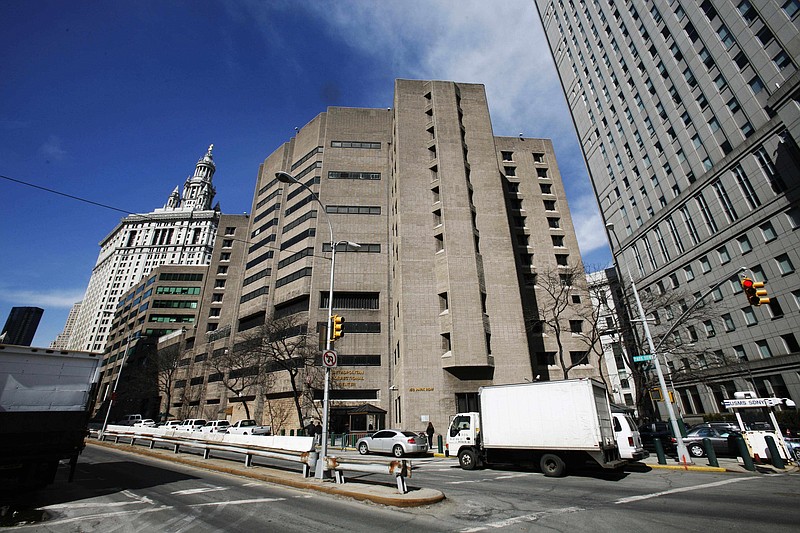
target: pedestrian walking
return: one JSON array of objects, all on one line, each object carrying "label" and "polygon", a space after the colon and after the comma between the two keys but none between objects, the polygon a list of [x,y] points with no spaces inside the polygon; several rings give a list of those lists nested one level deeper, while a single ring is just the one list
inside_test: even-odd
[{"label": "pedestrian walking", "polygon": [[314,426],[314,439],[315,444],[321,444],[323,429],[319,421],[318,420]]},{"label": "pedestrian walking", "polygon": [[429,422],[427,426],[426,431],[429,447],[429,449],[433,450],[433,438],[435,430],[433,424],[429,420]]}]

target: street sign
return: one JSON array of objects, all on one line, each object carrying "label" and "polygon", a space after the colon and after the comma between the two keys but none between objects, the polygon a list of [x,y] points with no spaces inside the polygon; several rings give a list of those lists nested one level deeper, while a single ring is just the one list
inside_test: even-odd
[{"label": "street sign", "polygon": [[643,355],[639,355],[633,356],[633,361],[636,362],[642,362],[649,361],[653,359],[653,355],[651,354],[641,354]]},{"label": "street sign", "polygon": [[338,358],[336,350],[325,350],[322,355],[322,362],[324,367],[328,368],[332,368],[337,367],[338,362]]}]

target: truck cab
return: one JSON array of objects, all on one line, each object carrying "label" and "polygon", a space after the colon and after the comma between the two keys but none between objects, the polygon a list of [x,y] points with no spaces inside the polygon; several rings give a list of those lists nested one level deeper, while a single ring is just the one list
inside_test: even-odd
[{"label": "truck cab", "polygon": [[453,454],[458,455],[460,466],[467,471],[478,467],[480,462],[479,457],[474,448],[479,445],[480,419],[480,415],[476,412],[470,412],[466,413],[459,413],[452,419],[447,436],[446,449],[448,455]]}]

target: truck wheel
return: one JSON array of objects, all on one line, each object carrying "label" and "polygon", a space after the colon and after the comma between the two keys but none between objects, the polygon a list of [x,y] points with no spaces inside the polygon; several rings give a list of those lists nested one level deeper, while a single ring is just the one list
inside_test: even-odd
[{"label": "truck wheel", "polygon": [[369,453],[368,445],[364,442],[363,442],[359,444],[358,449],[358,450],[361,455],[365,455]]},{"label": "truck wheel", "polygon": [[478,465],[478,461],[476,453],[472,450],[468,449],[466,450],[462,450],[458,455],[459,463],[462,469],[467,470],[472,470],[476,469]]},{"label": "truck wheel", "polygon": [[559,477],[563,476],[566,469],[566,466],[563,460],[558,456],[554,454],[546,454],[541,457],[540,464],[540,468],[546,477]]},{"label": "truck wheel", "polygon": [[704,456],[705,452],[702,446],[701,445],[694,443],[696,444],[691,444],[688,449],[690,455],[693,457],[699,458]]}]

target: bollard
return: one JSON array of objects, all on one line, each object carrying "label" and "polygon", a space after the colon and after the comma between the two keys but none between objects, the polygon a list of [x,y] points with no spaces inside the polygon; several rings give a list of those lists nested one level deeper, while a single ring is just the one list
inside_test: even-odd
[{"label": "bollard", "polygon": [[329,438],[330,436],[330,441],[329,445],[332,447],[335,446],[336,439],[336,435],[334,433],[330,433]]},{"label": "bollard", "polygon": [[745,469],[749,471],[756,471],[755,466],[752,459],[749,454],[746,443],[741,435],[737,435],[736,440],[739,453],[743,460]]},{"label": "bollard", "polygon": [[660,438],[654,438],[653,441],[658,459],[658,464],[663,465],[667,464],[665,453]]},{"label": "bollard", "polygon": [[771,461],[773,466],[780,469],[784,469],[785,465],[781,457],[773,437],[768,434],[765,439],[770,455]]},{"label": "bollard", "polygon": [[290,436],[294,436],[294,429],[290,429]]},{"label": "bollard", "polygon": [[443,452],[443,437],[442,435],[438,435],[437,440],[438,438],[438,453],[442,454]]},{"label": "bollard", "polygon": [[708,461],[709,465],[713,467],[720,467],[710,438],[703,438],[703,447],[705,451]]},{"label": "bollard", "polygon": [[280,430],[280,434],[281,436],[285,436],[285,430],[286,432],[285,428]]}]

